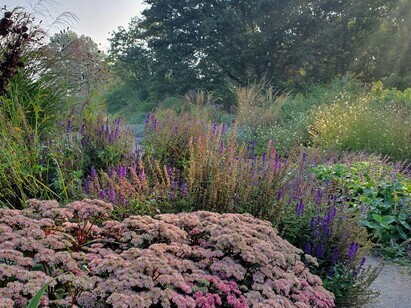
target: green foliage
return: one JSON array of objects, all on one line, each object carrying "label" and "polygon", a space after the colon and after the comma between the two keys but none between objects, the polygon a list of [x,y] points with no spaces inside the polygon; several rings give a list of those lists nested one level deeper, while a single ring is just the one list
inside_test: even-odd
[{"label": "green foliage", "polygon": [[[167,165],[181,169],[187,166],[189,158],[189,154],[188,143],[191,138],[197,138],[203,135],[206,128],[205,123],[198,119],[191,117],[187,112],[179,116],[171,109],[166,109],[160,113],[148,114],[146,121],[143,141],[142,142],[144,157],[157,160],[161,164]],[[158,114],[160,117],[156,118]]]},{"label": "green foliage", "polygon": [[58,98],[37,83],[31,84],[20,72],[9,85],[9,91],[6,97],[0,99],[1,103],[0,110],[0,202],[1,206],[18,206],[18,204],[24,204],[26,199],[37,196],[43,198],[58,198],[56,192],[43,180],[48,170],[47,162],[42,161],[43,155],[42,142],[53,122],[57,118],[54,110],[58,105]]},{"label": "green foliage", "polygon": [[[287,154],[293,149],[296,144],[310,145],[310,137],[308,129],[314,120],[315,116],[315,111],[317,107],[334,103],[338,104],[342,101],[354,101],[358,95],[366,90],[363,84],[349,75],[340,78],[336,78],[328,85],[318,85],[310,87],[305,94],[289,94],[280,96],[277,103],[266,100],[265,108],[260,108],[259,112],[254,111],[254,108],[249,108],[248,114],[256,114],[251,119],[255,121],[248,121],[253,125],[247,125],[240,132],[240,140],[247,143],[256,142],[256,153],[262,153],[265,146],[270,140],[274,140],[277,150],[281,153]],[[273,120],[266,122],[261,120],[267,112]],[[269,91],[269,88],[257,88],[262,92]]]},{"label": "green foliage", "polygon": [[400,173],[392,166],[383,164],[378,162],[355,162],[348,165],[343,164],[325,165],[320,165],[314,168],[318,178],[324,181],[329,181],[340,184],[346,199],[351,207],[355,210],[362,211],[363,215],[362,222],[378,240],[387,251],[399,246],[403,242],[411,237],[411,227],[410,225],[411,209],[409,201],[411,197],[411,180]]},{"label": "green foliage", "polygon": [[369,95],[365,93],[359,96],[356,100],[352,101],[345,100],[317,108],[314,115],[314,120],[309,129],[313,146],[326,150],[331,149],[342,151],[348,149],[352,151],[365,151],[371,153],[378,153],[383,155],[387,155],[396,160],[403,160],[410,159],[411,147],[410,139],[411,129],[411,99],[408,89],[402,93],[396,90],[389,91],[380,89],[377,83]]},{"label": "green foliage", "polygon": [[332,269],[334,275],[327,276],[323,281],[324,287],[335,295],[335,301],[336,307],[362,307],[366,304],[371,302],[374,299],[378,297],[379,292],[373,290],[369,290],[371,283],[375,280],[382,269],[382,264],[374,268],[368,267],[367,269],[363,268],[351,269],[342,263],[336,263]]},{"label": "green foliage", "polygon": [[259,0],[210,2],[201,0],[182,1],[160,0],[146,0],[147,6],[141,17],[132,19],[129,29],[120,28],[112,37],[111,57],[121,74],[153,98],[160,99],[172,95],[182,95],[190,89],[214,90],[224,97],[222,89],[231,83],[244,87],[250,82],[266,79],[276,87],[303,90],[315,83],[327,81],[350,72],[359,76],[365,81],[379,79],[394,73],[402,78],[409,73],[409,47],[407,43],[411,29],[406,21],[411,13],[407,0],[350,1],[338,2],[331,0],[323,0],[312,3],[297,0],[291,1],[271,1]]},{"label": "green foliage", "polygon": [[44,284],[30,301],[27,306],[27,308],[37,308],[40,306],[43,295],[46,291],[52,282],[56,280],[58,278],[56,277]]}]

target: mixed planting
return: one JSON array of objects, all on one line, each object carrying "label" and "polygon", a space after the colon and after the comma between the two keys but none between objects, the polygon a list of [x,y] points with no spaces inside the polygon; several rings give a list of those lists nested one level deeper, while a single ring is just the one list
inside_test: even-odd
[{"label": "mixed planting", "polygon": [[[114,80],[110,65],[90,40],[70,32],[57,34],[49,45],[35,38],[42,33],[32,15],[18,9],[12,11],[4,10],[0,25],[0,65],[7,68],[0,75],[0,307],[219,307],[359,307],[379,296],[370,287],[382,268],[367,266],[367,258],[374,250],[386,259],[411,261],[411,172],[407,162],[411,157],[411,89],[388,89],[380,82],[365,84],[350,75],[335,78],[328,84],[312,86],[301,92],[278,90],[266,82],[231,87],[232,106],[212,92],[191,90],[183,95],[170,97],[158,104],[148,100],[141,103],[144,113],[131,113],[128,105],[122,112],[138,119],[145,128],[137,135],[123,118],[106,112],[104,101],[108,80]],[[109,103],[123,84],[112,82]],[[90,52],[78,65],[77,53]],[[80,81],[75,77],[80,71],[83,77]]]}]

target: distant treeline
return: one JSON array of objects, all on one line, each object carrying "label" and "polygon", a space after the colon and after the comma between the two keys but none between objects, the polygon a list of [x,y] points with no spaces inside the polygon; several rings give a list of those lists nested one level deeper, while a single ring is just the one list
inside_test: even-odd
[{"label": "distant treeline", "polygon": [[411,76],[411,2],[407,0],[311,0],[144,0],[147,5],[141,17],[132,19],[129,29],[119,28],[111,39],[111,58],[118,73],[127,84],[138,90],[139,99],[160,99],[170,95],[182,94],[195,87],[222,93],[229,83],[243,86],[251,82],[264,79],[279,88],[299,91],[315,83],[325,83],[338,76],[350,73],[366,82],[383,79],[391,86],[402,88],[410,86]]}]

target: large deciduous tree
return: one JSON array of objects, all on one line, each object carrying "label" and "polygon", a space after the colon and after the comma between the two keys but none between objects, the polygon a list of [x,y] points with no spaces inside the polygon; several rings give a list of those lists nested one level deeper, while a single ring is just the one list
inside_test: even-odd
[{"label": "large deciduous tree", "polygon": [[409,40],[405,40],[409,32],[410,4],[405,0],[315,0],[311,1],[293,0],[144,0],[148,7],[143,11],[141,19],[133,19],[129,31],[122,29],[114,34],[112,41],[112,56],[114,60],[127,65],[127,75],[139,80],[152,94],[162,97],[168,94],[178,94],[193,88],[216,89],[227,81],[241,85],[257,80],[264,79],[280,87],[300,86],[314,82],[324,82],[338,75],[352,72],[368,80],[389,74],[394,64],[402,61],[395,58],[396,50],[409,48]]}]

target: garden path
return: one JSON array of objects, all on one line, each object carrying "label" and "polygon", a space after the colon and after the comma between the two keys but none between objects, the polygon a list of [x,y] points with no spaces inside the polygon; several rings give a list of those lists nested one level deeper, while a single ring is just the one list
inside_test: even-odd
[{"label": "garden path", "polygon": [[[368,304],[363,308],[411,308],[411,266],[404,266],[390,262],[386,262],[380,274],[370,287],[380,291],[380,295],[376,302]],[[379,263],[379,259],[375,257],[369,257],[367,264],[375,266]]]}]

